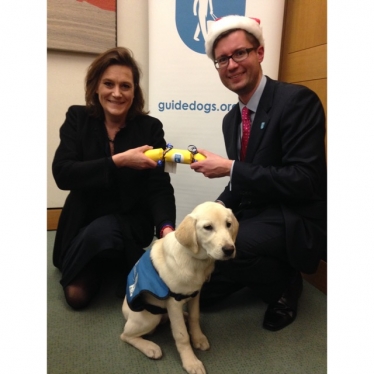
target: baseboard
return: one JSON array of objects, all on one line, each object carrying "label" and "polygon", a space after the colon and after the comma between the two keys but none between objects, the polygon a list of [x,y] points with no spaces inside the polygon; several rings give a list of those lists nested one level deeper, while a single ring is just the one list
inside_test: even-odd
[{"label": "baseboard", "polygon": [[60,208],[51,208],[47,209],[47,231],[56,230],[62,209]]},{"label": "baseboard", "polygon": [[302,274],[304,279],[314,286],[322,292],[327,295],[327,262],[320,260],[320,262],[316,272],[313,274]]}]

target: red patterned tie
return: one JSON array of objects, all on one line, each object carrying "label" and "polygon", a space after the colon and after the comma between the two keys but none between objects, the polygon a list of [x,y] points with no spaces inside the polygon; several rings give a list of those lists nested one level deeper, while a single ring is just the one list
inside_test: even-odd
[{"label": "red patterned tie", "polygon": [[248,143],[250,134],[251,126],[249,111],[249,110],[245,105],[242,110],[242,138],[241,145],[240,160],[243,161],[245,157]]}]

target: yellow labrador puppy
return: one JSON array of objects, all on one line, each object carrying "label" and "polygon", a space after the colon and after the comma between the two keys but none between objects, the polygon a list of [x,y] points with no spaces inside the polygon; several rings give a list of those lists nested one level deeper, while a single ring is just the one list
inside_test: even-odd
[{"label": "yellow labrador puppy", "polygon": [[[215,260],[226,260],[235,257],[235,242],[239,224],[231,210],[216,202],[206,202],[199,205],[189,214],[185,217],[176,230],[165,237],[156,241],[137,263],[128,277],[127,292],[122,309],[126,321],[121,339],[134,346],[150,358],[155,359],[161,358],[162,352],[159,346],[148,340],[143,339],[142,336],[151,333],[161,321],[166,312],[170,320],[173,336],[182,361],[183,367],[188,373],[199,374],[206,373],[204,366],[200,360],[196,357],[191,346],[190,337],[194,347],[206,351],[210,346],[208,340],[201,330],[199,320],[199,292],[213,270]],[[185,302],[188,307],[188,323],[189,335],[186,326],[183,309]]]}]

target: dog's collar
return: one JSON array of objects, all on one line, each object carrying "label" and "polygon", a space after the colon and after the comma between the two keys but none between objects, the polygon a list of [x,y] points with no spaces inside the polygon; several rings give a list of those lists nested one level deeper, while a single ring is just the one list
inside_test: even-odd
[{"label": "dog's collar", "polygon": [[[144,307],[146,310],[153,314],[163,314],[167,313],[167,309],[166,308],[162,308],[154,305],[149,304],[145,304]],[[180,301],[184,299],[192,297],[192,298],[197,296],[199,292],[200,291],[196,291],[189,295],[177,294],[169,290],[169,296],[173,297],[177,300],[175,301]]]},{"label": "dog's collar", "polygon": [[180,301],[184,299],[190,298],[190,297],[192,298],[197,296],[199,292],[198,290],[194,292],[191,294],[187,295],[179,294],[175,293],[170,290],[169,294],[170,296],[175,298],[176,301]]},{"label": "dog's collar", "polygon": [[[149,304],[145,304],[144,307],[146,310],[153,314],[163,314],[167,313],[167,309],[166,308],[162,308],[154,305]],[[198,295],[199,291],[196,291],[189,295],[177,294],[169,290],[169,296],[173,297],[177,300],[175,301],[180,301],[187,298],[191,297],[195,297]]]}]

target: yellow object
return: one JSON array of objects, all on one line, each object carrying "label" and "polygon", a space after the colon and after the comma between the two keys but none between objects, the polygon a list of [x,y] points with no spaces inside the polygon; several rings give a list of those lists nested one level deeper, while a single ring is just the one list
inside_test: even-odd
[{"label": "yellow object", "polygon": [[155,161],[161,161],[172,162],[177,163],[190,164],[194,161],[200,161],[206,158],[203,154],[198,153],[194,155],[188,150],[174,149],[174,148],[167,151],[164,156],[164,150],[161,148],[157,149],[147,150],[144,154]]},{"label": "yellow object", "polygon": [[203,155],[199,153],[195,154],[194,157],[195,161],[201,161],[206,159],[206,156]]},{"label": "yellow object", "polygon": [[193,157],[192,153],[187,150],[182,150],[173,148],[165,154],[165,161],[167,162],[171,162],[187,164],[191,164]]},{"label": "yellow object", "polygon": [[157,162],[158,161],[163,159],[163,152],[164,152],[162,148],[158,148],[160,149],[152,149],[145,152],[146,157],[147,156],[153,160]]}]

